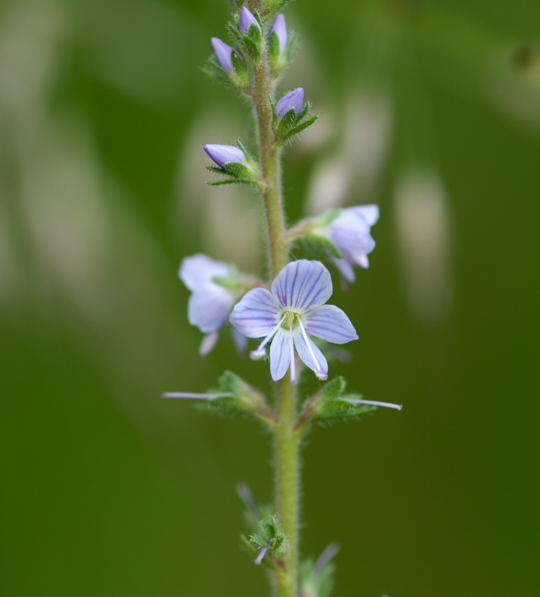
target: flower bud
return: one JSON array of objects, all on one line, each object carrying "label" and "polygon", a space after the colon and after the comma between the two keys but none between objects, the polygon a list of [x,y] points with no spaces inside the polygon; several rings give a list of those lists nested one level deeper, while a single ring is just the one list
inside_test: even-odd
[{"label": "flower bud", "polygon": [[277,118],[280,120],[288,113],[293,110],[297,118],[304,107],[304,88],[297,88],[284,96],[277,102],[275,110]]},{"label": "flower bud", "polygon": [[278,14],[275,19],[271,29],[271,33],[275,33],[277,36],[279,44],[279,50],[281,54],[284,54],[286,50],[288,38],[288,34],[286,25],[285,16],[282,14]]},{"label": "flower bud", "polygon": [[215,55],[217,61],[222,68],[229,73],[232,73],[234,70],[232,59],[233,48],[218,38],[214,37],[211,40],[211,42]]},{"label": "flower bud", "polygon": [[241,11],[240,15],[238,28],[241,34],[244,35],[248,34],[250,28],[254,25],[260,32],[260,26],[257,20],[248,8],[244,6]]},{"label": "flower bud", "polygon": [[228,145],[212,144],[208,144],[204,146],[204,150],[207,154],[219,167],[224,168],[229,164],[236,163],[246,164],[247,163],[245,155],[243,151],[237,147]]}]

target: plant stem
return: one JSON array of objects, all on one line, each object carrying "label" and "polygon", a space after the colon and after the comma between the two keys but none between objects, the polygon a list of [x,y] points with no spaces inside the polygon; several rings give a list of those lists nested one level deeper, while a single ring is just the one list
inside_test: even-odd
[{"label": "plant stem", "polygon": [[[277,593],[278,597],[297,597],[298,587],[299,467],[299,436],[293,429],[296,416],[296,399],[294,387],[288,379],[282,379],[276,386],[277,415],[278,419],[274,429],[276,484],[276,510],[288,544],[287,550],[283,559],[284,567],[276,573]],[[268,59],[265,54],[253,68],[252,95],[258,124],[259,150],[264,187],[262,191],[266,222],[269,269],[273,279],[288,262],[288,254],[285,224],[281,193],[280,155],[273,130],[273,110],[270,101],[273,83],[268,64]],[[251,0],[250,4],[262,13],[261,0]]]}]

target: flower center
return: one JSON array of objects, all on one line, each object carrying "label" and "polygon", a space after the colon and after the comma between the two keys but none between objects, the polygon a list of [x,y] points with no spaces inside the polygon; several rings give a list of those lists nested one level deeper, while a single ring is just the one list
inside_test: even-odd
[{"label": "flower center", "polygon": [[294,330],[298,325],[300,318],[300,313],[290,310],[283,310],[279,318],[283,318],[282,327],[283,328],[289,331]]}]

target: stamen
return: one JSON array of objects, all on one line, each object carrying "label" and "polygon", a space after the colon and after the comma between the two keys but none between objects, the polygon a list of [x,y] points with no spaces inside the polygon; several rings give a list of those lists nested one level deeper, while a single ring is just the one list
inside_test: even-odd
[{"label": "stamen", "polygon": [[315,354],[311,345],[311,342],[306,332],[300,317],[299,316],[298,321],[302,334],[307,346],[309,352],[316,366],[315,374],[318,379],[323,380],[327,380],[327,375],[323,372],[319,362]]},{"label": "stamen", "polygon": [[296,367],[294,349],[294,342],[292,330],[290,332],[291,339],[290,348],[290,379],[292,384],[296,384]]},{"label": "stamen", "polygon": [[263,562],[262,561],[266,555],[270,546],[270,543],[267,543],[262,549],[255,560],[254,561],[255,565],[259,565]]},{"label": "stamen", "polygon": [[234,395],[231,393],[217,393],[213,394],[205,393],[195,393],[173,392],[162,393],[162,398],[169,398],[192,399],[203,399],[212,400],[221,397],[231,397]]},{"label": "stamen", "polygon": [[261,359],[265,354],[264,348],[266,345],[279,329],[284,320],[285,316],[283,316],[279,322],[263,340],[256,350],[251,351],[250,356],[251,359],[256,360]]},{"label": "stamen", "polygon": [[397,410],[402,410],[403,405],[391,403],[376,401],[359,399],[355,399],[343,398],[342,400],[350,403],[358,405],[363,404],[389,408]]}]

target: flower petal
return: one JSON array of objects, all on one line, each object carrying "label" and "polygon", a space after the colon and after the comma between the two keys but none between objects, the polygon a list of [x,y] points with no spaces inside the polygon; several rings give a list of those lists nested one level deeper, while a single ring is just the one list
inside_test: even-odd
[{"label": "flower petal", "polygon": [[278,322],[279,307],[271,293],[266,288],[255,288],[246,293],[240,301],[235,306],[230,316],[230,321],[237,330],[246,337],[255,338],[263,337],[269,334]]},{"label": "flower petal", "polygon": [[272,292],[282,306],[305,310],[325,303],[332,294],[332,283],[330,274],[324,265],[320,261],[299,260],[290,263],[283,268],[272,284]]},{"label": "flower petal", "polygon": [[293,358],[293,338],[291,333],[281,328],[276,333],[272,341],[270,349],[270,367],[272,379],[277,381],[284,377],[291,364],[291,358]]},{"label": "flower petal", "polygon": [[239,332],[236,328],[232,327],[232,332],[233,340],[239,355],[243,355],[246,351],[247,347],[247,343],[248,341],[246,337]]},{"label": "flower petal", "polygon": [[230,265],[226,263],[214,260],[203,254],[197,254],[183,259],[178,274],[180,278],[189,290],[196,291],[210,283],[214,277],[227,277],[230,273]]},{"label": "flower petal", "polygon": [[375,242],[370,233],[370,226],[362,216],[356,215],[345,210],[331,225],[331,241],[335,244],[346,259],[351,262],[356,263],[358,256],[367,255],[375,248]]},{"label": "flower petal", "polygon": [[226,323],[228,315],[234,301],[231,295],[227,292],[219,287],[214,287],[194,292],[190,297],[188,304],[188,318],[190,323],[197,326],[203,333],[211,333],[216,331]]},{"label": "flower petal", "polygon": [[356,215],[363,217],[369,226],[373,226],[378,221],[379,217],[379,206],[373,204],[367,205],[357,206],[345,209],[344,212],[349,212]]},{"label": "flower petal", "polygon": [[306,329],[308,333],[327,341],[336,344],[343,344],[358,339],[357,333],[348,316],[339,308],[333,305],[324,305],[314,309],[305,315]]},{"label": "flower petal", "polygon": [[215,331],[204,336],[199,348],[199,355],[204,356],[208,355],[214,348],[216,344],[219,337],[219,332]]},{"label": "flower petal", "polygon": [[324,355],[311,339],[307,335],[305,336],[298,331],[294,337],[295,346],[299,356],[306,366],[313,370],[319,379],[326,379],[328,372],[328,364]]},{"label": "flower petal", "polygon": [[353,266],[345,259],[339,259],[335,257],[331,256],[332,261],[338,269],[343,277],[346,281],[351,283],[355,281],[356,277]]}]

